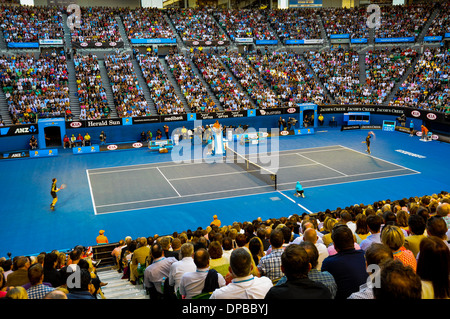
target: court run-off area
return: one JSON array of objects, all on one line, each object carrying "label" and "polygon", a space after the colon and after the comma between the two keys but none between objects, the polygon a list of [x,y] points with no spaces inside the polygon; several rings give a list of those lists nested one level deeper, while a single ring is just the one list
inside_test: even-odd
[{"label": "court run-off area", "polygon": [[261,155],[251,154],[246,156],[250,161],[261,164],[276,156],[278,169],[270,168],[277,176],[277,190],[266,182],[267,176],[262,179],[256,169],[249,172],[232,162],[210,163],[205,160],[187,163],[168,162],[92,169],[86,170],[94,212],[98,214],[114,213],[165,206],[275,192],[280,192],[294,189],[295,183],[299,181],[307,188],[416,174],[421,172],[339,145],[317,147],[283,151]]}]

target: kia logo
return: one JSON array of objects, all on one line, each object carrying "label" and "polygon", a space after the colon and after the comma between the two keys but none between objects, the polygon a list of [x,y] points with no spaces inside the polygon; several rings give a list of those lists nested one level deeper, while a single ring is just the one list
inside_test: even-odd
[{"label": "kia logo", "polygon": [[260,112],[261,115],[265,115],[267,113],[265,111],[261,109]]},{"label": "kia logo", "polygon": [[206,41],[205,43],[206,45],[210,45],[213,43],[210,41]]},{"label": "kia logo", "polygon": [[411,115],[415,117],[420,117],[421,113],[419,111],[415,110],[411,112]]},{"label": "kia logo", "polygon": [[118,44],[115,42],[110,42],[109,45],[111,46],[115,46]]},{"label": "kia logo", "polygon": [[436,114],[433,113],[429,113],[425,116],[430,120],[435,120],[437,118]]},{"label": "kia logo", "polygon": [[439,138],[439,136],[435,134],[433,134],[432,137],[433,140],[438,140]]},{"label": "kia logo", "polygon": [[74,128],[78,128],[82,126],[82,123],[80,122],[71,122],[70,125],[70,127]]},{"label": "kia logo", "polygon": [[193,44],[194,45],[199,45],[199,42],[198,41],[194,41]]},{"label": "kia logo", "polygon": [[219,46],[220,45],[223,45],[224,43],[224,41],[218,41]]},{"label": "kia logo", "polygon": [[287,112],[290,113],[295,113],[296,111],[296,109],[294,108],[291,108],[287,109]]},{"label": "kia logo", "polygon": [[417,136],[421,137],[422,136],[422,132],[421,131],[417,131],[416,134]]},{"label": "kia logo", "polygon": [[86,47],[88,46],[88,43],[84,42],[79,44],[81,45],[79,46]]},{"label": "kia logo", "polygon": [[117,145],[108,145],[107,148],[109,150],[116,150],[118,148]]},{"label": "kia logo", "polygon": [[281,133],[279,134],[286,136],[284,135],[289,135],[289,131],[281,131]]},{"label": "kia logo", "polygon": [[101,42],[97,42],[96,41],[95,46],[99,47],[103,45]]},{"label": "kia logo", "polygon": [[143,144],[138,142],[133,144],[132,143],[132,147],[137,148],[139,148],[143,146]]}]

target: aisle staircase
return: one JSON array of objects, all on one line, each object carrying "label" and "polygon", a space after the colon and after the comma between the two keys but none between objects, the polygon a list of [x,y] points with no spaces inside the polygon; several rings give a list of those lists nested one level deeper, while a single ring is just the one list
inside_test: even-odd
[{"label": "aisle staircase", "polygon": [[146,292],[142,285],[132,285],[128,279],[121,279],[123,274],[114,269],[110,268],[104,269],[98,269],[97,274],[101,281],[108,284],[101,288],[105,299],[150,299]]}]

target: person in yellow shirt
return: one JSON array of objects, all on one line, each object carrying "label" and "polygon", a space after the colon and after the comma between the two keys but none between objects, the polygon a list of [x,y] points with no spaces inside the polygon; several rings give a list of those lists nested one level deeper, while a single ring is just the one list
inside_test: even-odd
[{"label": "person in yellow shirt", "polygon": [[221,226],[221,222],[218,218],[217,215],[214,215],[213,218],[213,220],[210,225],[215,225],[219,227]]},{"label": "person in yellow shirt", "polygon": [[84,145],[86,146],[90,146],[91,144],[91,138],[89,134],[87,132],[84,137]]}]

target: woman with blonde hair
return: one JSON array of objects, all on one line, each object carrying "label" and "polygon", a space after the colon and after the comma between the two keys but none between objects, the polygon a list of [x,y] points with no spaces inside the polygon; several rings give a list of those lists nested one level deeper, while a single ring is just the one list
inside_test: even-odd
[{"label": "woman with blonde hair", "polygon": [[394,258],[399,260],[406,266],[410,266],[415,272],[417,268],[417,262],[415,257],[413,253],[409,250],[404,247],[405,238],[402,230],[400,227],[393,225],[386,225],[381,232],[381,242],[386,245],[392,250]]},{"label": "woman with blonde hair", "polygon": [[8,299],[28,299],[28,295],[25,289],[26,288],[20,287],[22,286],[18,286],[16,287],[10,287],[6,294],[5,298]]},{"label": "woman with blonde hair", "polygon": [[322,238],[324,245],[328,247],[332,242],[331,235],[333,227],[339,222],[336,219],[329,217],[325,219],[324,224],[324,230],[328,232]]}]

